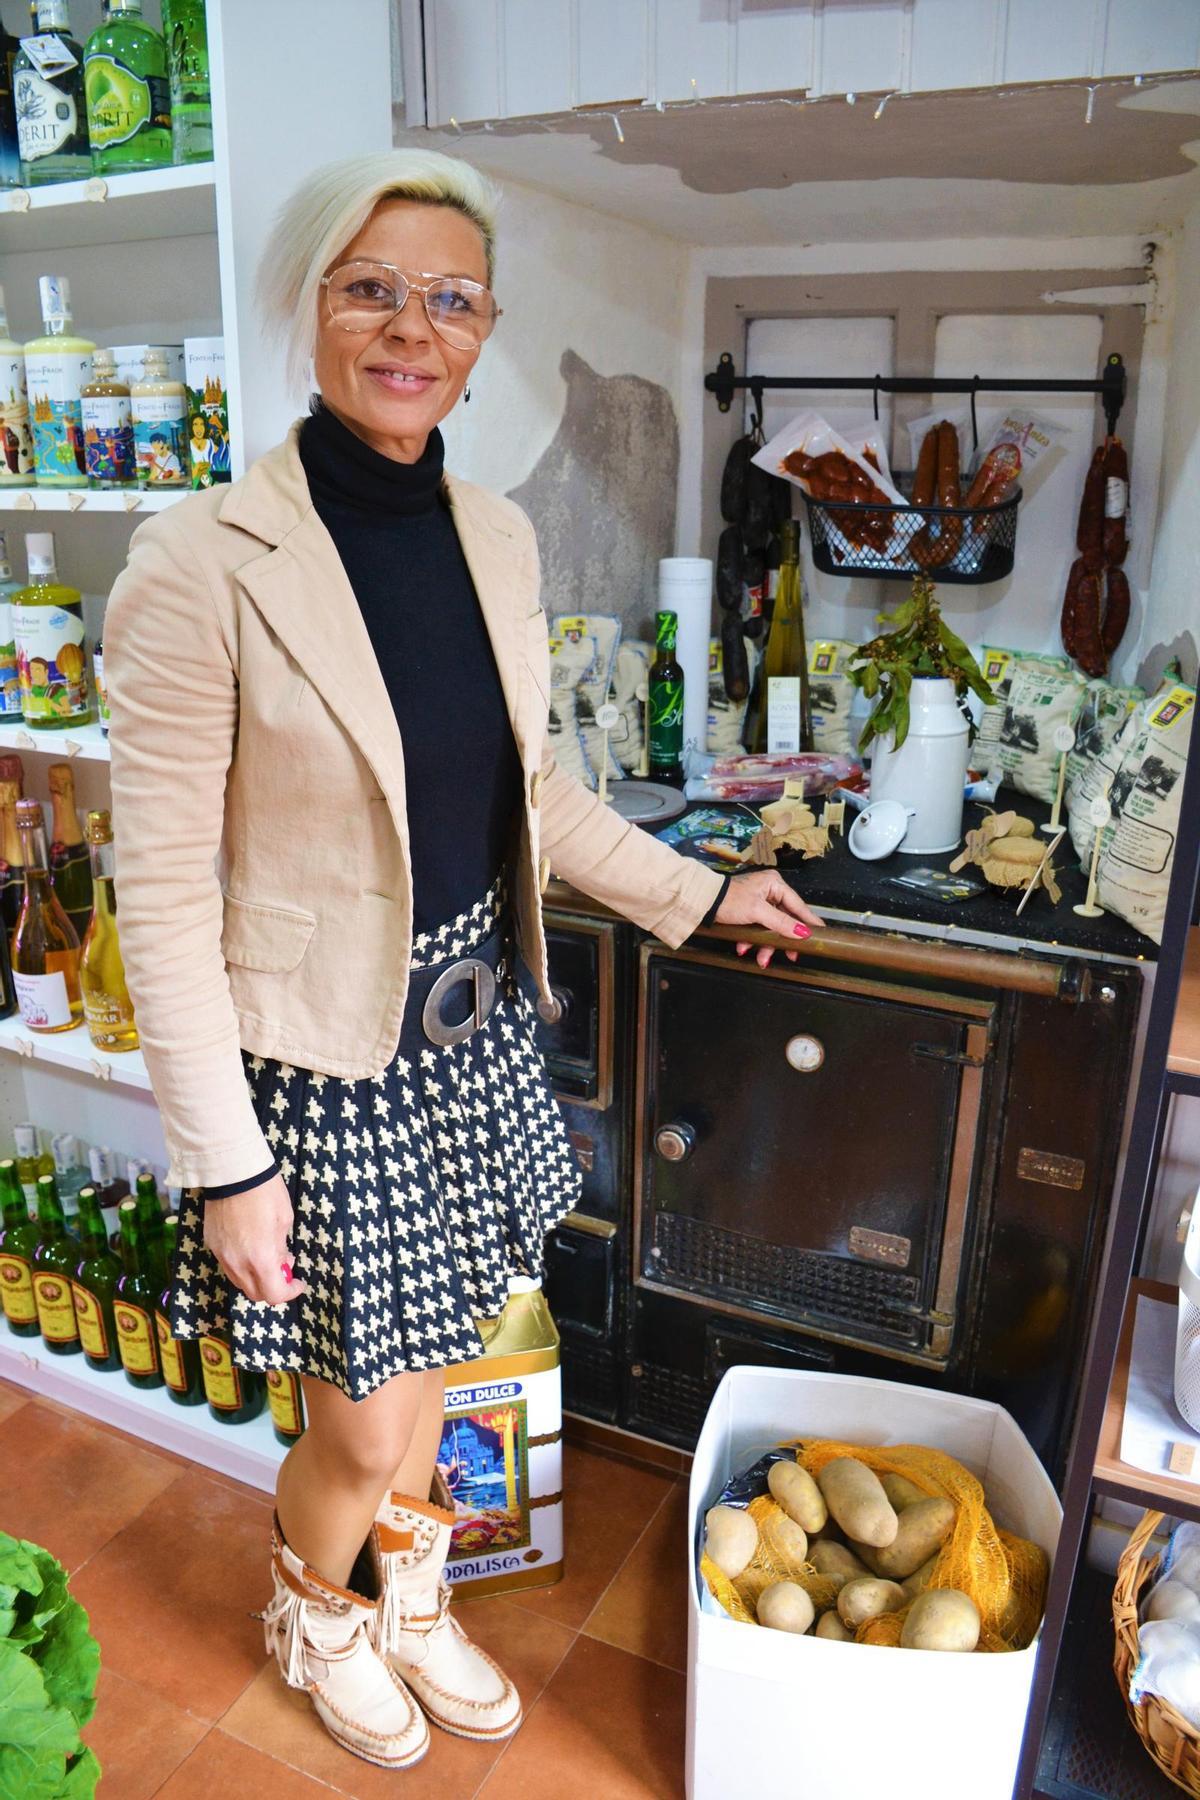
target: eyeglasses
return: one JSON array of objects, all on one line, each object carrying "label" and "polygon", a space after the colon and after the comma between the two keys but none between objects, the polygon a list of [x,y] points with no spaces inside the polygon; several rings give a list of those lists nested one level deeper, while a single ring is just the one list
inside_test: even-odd
[{"label": "eyeglasses", "polygon": [[322,277],[329,317],[339,328],[349,332],[365,332],[379,329],[404,308],[412,291],[420,293],[430,326],[450,345],[464,349],[478,348],[491,333],[500,313],[491,290],[466,278],[417,272],[411,276],[388,264],[357,258],[338,267]]}]

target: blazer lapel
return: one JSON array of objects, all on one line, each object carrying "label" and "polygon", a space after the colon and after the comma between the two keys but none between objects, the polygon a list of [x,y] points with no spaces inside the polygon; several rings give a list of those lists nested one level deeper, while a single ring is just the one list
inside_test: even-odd
[{"label": "blazer lapel", "polygon": [[472,500],[473,489],[447,473],[444,481],[457,534],[473,581],[490,638],[510,721],[519,751],[523,754],[525,737],[523,707],[526,664],[523,637],[524,621],[517,581],[515,536],[506,525],[488,518]]}]

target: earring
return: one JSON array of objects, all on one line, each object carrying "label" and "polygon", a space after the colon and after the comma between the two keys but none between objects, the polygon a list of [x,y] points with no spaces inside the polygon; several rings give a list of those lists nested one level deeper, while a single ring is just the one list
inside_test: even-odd
[{"label": "earring", "polygon": [[471,396],[471,391],[469,383],[464,387],[464,403],[469,403]]}]

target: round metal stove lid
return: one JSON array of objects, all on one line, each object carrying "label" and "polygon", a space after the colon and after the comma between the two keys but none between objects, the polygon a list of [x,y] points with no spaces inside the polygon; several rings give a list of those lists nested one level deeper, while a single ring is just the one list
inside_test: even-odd
[{"label": "round metal stove lid", "polygon": [[628,779],[610,784],[610,799],[614,809],[623,819],[640,824],[659,825],[669,821],[685,812],[687,803],[679,790],[664,784],[634,779]]}]

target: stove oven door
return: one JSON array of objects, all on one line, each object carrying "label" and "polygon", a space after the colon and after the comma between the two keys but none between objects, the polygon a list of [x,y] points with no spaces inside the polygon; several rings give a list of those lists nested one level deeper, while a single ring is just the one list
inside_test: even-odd
[{"label": "stove oven door", "polygon": [[971,1194],[982,1153],[984,1088],[993,1039],[996,1001],[904,985],[874,976],[782,966],[761,974],[705,951],[668,952],[646,945],[641,960],[634,1262],[636,1283],[749,1317],[785,1319],[821,1335],[941,1369],[951,1360]]}]

